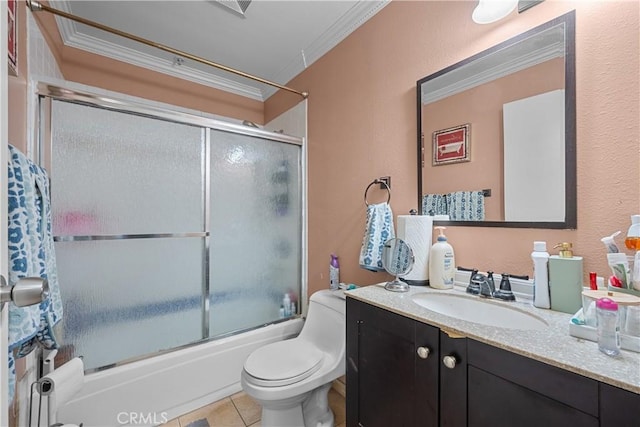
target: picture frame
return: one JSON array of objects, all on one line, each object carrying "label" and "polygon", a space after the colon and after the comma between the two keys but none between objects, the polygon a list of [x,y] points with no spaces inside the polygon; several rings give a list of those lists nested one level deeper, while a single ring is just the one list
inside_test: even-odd
[{"label": "picture frame", "polygon": [[433,160],[432,165],[436,166],[454,163],[467,162],[471,160],[470,153],[470,123],[465,124],[440,130],[433,132]]},{"label": "picture frame", "polygon": [[7,3],[8,29],[8,73],[13,76],[17,76],[18,70],[17,62],[18,58],[17,29],[17,0],[8,0]]}]

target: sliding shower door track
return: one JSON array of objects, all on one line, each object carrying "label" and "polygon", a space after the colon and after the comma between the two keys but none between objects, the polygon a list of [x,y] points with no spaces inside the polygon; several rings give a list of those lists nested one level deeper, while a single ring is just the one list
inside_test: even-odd
[{"label": "sliding shower door track", "polygon": [[189,233],[166,233],[144,234],[136,234],[88,235],[57,236],[54,236],[54,241],[58,242],[96,241],[111,240],[145,239],[154,238],[182,238],[205,237],[209,236],[209,232],[191,232]]}]

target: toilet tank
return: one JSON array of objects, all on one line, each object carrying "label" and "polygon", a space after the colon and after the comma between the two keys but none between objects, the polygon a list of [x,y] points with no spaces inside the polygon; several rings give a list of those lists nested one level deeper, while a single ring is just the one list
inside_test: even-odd
[{"label": "toilet tank", "polygon": [[308,340],[316,345],[319,349],[333,354],[337,357],[342,357],[340,353],[344,353],[346,345],[346,336],[345,332],[346,328],[346,301],[343,291],[320,290],[316,292],[311,296],[308,309],[307,317],[299,338]]}]

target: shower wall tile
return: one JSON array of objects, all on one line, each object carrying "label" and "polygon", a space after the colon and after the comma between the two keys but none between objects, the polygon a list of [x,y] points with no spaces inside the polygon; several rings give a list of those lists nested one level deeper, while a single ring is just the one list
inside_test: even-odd
[{"label": "shower wall tile", "polygon": [[62,79],[63,77],[58,65],[51,51],[31,13],[27,13],[27,19],[28,39],[27,52],[29,68],[29,79],[50,78]]}]

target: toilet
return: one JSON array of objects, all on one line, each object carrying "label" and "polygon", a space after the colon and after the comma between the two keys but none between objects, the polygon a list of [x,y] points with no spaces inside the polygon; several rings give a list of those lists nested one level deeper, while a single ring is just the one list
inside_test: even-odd
[{"label": "toilet", "polygon": [[328,404],[328,393],[333,381],[345,374],[346,325],[345,321],[346,305],[343,291],[320,290],[311,296],[306,320],[300,334],[295,338],[266,345],[252,352],[245,362],[241,376],[241,382],[244,392],[262,405],[261,426],[266,427],[334,427],[334,416]]}]

